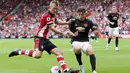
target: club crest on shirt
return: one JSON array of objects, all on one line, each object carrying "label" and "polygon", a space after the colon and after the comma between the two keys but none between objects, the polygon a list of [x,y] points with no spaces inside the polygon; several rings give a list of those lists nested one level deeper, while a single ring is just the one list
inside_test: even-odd
[{"label": "club crest on shirt", "polygon": [[50,21],[52,19],[49,17],[47,17],[47,21]]},{"label": "club crest on shirt", "polygon": [[88,24],[86,23],[85,22],[84,27],[88,27]]}]

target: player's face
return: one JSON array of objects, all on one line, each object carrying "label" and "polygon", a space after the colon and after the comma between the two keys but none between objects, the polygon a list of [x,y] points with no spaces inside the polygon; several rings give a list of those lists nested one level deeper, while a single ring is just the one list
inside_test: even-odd
[{"label": "player's face", "polygon": [[117,8],[112,8],[112,13],[117,13]]},{"label": "player's face", "polygon": [[82,12],[78,12],[78,17],[80,20],[84,20],[86,18],[86,14]]},{"label": "player's face", "polygon": [[58,5],[57,7],[54,3],[50,6],[49,11],[53,14],[55,14],[58,10]]}]

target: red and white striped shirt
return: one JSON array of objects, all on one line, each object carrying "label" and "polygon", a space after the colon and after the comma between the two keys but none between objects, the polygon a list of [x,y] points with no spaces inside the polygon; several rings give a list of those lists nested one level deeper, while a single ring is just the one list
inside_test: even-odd
[{"label": "red and white striped shirt", "polygon": [[54,23],[56,19],[55,16],[48,11],[44,13],[40,21],[40,24],[39,29],[36,35],[38,37],[48,38],[49,36],[48,37],[49,33],[50,30],[49,27],[50,24],[53,24],[53,21]]}]

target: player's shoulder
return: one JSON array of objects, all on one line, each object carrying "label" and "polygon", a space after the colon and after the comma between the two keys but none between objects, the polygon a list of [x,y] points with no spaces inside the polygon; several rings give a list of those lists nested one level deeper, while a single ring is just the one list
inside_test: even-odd
[{"label": "player's shoulder", "polygon": [[116,13],[116,15],[121,15],[118,13]]},{"label": "player's shoulder", "polygon": [[92,22],[91,21],[91,20],[86,18],[85,20],[88,21]]},{"label": "player's shoulder", "polygon": [[47,10],[46,13],[45,11],[42,15],[42,18],[46,18],[51,17],[51,16]]},{"label": "player's shoulder", "polygon": [[72,21],[72,24],[77,22],[78,20],[79,19],[72,17],[74,18],[69,19]]},{"label": "player's shoulder", "polygon": [[86,21],[90,26],[94,26],[94,24],[90,19],[86,19]]},{"label": "player's shoulder", "polygon": [[85,19],[86,22],[92,23],[93,22],[89,19]]}]

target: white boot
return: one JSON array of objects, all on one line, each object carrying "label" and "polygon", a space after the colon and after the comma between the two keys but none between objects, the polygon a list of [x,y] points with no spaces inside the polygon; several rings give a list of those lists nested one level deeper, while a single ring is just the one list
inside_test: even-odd
[{"label": "white boot", "polygon": [[97,39],[96,42],[99,42]]},{"label": "white boot", "polygon": [[114,49],[117,51],[119,51],[119,48],[117,47]]},{"label": "white boot", "polygon": [[91,73],[97,73],[95,70]]},{"label": "white boot", "polygon": [[80,65],[80,73],[85,73],[83,65]]},{"label": "white boot", "polygon": [[106,50],[109,50],[108,45],[107,43],[106,48]]}]

